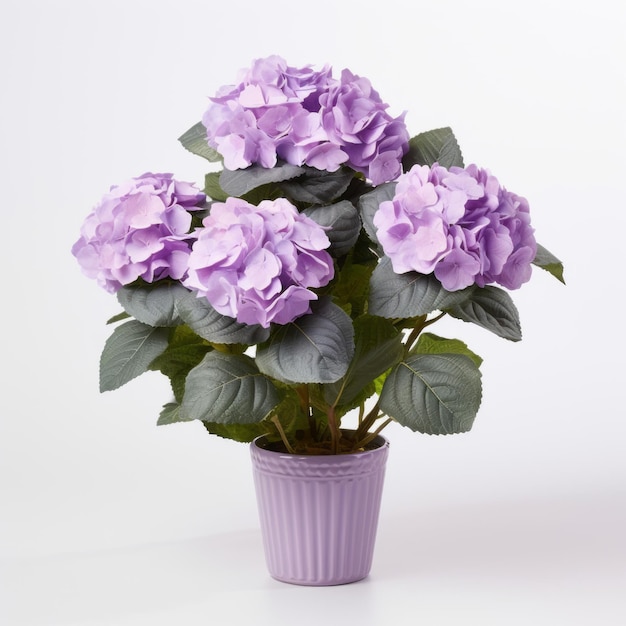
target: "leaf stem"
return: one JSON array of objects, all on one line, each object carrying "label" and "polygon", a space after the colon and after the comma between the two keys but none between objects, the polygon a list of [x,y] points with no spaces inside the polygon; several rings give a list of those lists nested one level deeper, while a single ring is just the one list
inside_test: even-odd
[{"label": "leaf stem", "polygon": [[362,439],[358,440],[355,446],[356,449],[363,448],[377,437],[383,429],[393,421],[392,418],[389,418],[379,425],[379,426],[374,432],[370,433]]},{"label": "leaf stem", "polygon": [[290,444],[280,421],[277,415],[274,414],[271,419],[271,420],[275,425],[277,429],[283,443],[290,454],[295,454],[295,450]]},{"label": "leaf stem", "polygon": [[329,406],[327,411],[328,421],[331,437],[331,454],[338,454],[339,450],[339,443],[341,436],[341,434],[338,422],[336,418],[335,410],[335,406]]},{"label": "leaf stem", "polygon": [[425,316],[421,317],[419,322],[414,327],[411,331],[405,343],[406,347],[405,354],[408,355],[415,346],[415,344],[421,333],[425,328],[434,323],[447,314],[445,312],[441,312],[436,316],[427,320]]}]

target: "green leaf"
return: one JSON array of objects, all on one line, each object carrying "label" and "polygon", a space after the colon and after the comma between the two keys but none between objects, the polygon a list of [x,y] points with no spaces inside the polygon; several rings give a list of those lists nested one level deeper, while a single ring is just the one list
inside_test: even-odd
[{"label": "green leaf", "polygon": [[547,271],[565,285],[564,274],[563,276],[564,268],[562,262],[544,247],[538,244],[537,247],[537,252],[533,264]]},{"label": "green leaf", "polygon": [[326,204],[332,202],[341,196],[348,188],[354,176],[354,172],[347,168],[341,168],[334,172],[303,166],[304,174],[288,181],[281,182],[280,186],[291,200],[310,204]]},{"label": "green leaf", "polygon": [[482,363],[483,359],[468,348],[465,343],[457,339],[451,339],[440,337],[431,333],[422,333],[415,348],[412,352],[414,354],[462,354],[470,358],[478,368]]},{"label": "green leaf", "polygon": [[380,397],[381,410],[404,426],[425,434],[449,434],[465,432],[470,430],[480,405],[482,392],[480,371],[471,358],[460,354],[417,354],[410,357],[396,366],[388,376],[383,386]]},{"label": "green leaf", "polygon": [[432,275],[425,275],[414,272],[400,274],[394,273],[390,258],[384,257],[373,272],[370,282],[369,313],[390,319],[409,318],[425,315],[433,311],[446,309],[460,301],[466,298],[465,290],[454,292],[447,292],[438,280]]},{"label": "green leaf", "polygon": [[373,218],[379,207],[382,202],[392,200],[395,194],[396,183],[384,183],[375,188],[374,190],[363,195],[360,197],[358,204],[364,229],[372,242],[378,244],[376,229],[373,223]]},{"label": "green leaf", "polygon": [[202,122],[198,122],[182,135],[178,139],[185,149],[194,154],[202,157],[211,162],[218,162],[222,161],[222,157],[216,150],[209,146],[207,139],[207,132],[205,127]]},{"label": "green leaf", "polygon": [[164,405],[160,413],[157,423],[158,426],[162,425],[166,425],[182,421],[180,420],[180,405],[177,403],[169,403]]},{"label": "green leaf", "polygon": [[180,316],[189,327],[201,337],[213,343],[226,344],[238,344],[253,345],[266,340],[269,336],[269,329],[265,329],[258,325],[248,325],[240,323],[235,320],[216,311],[204,297],[199,297],[189,291],[187,296],[178,301],[177,308]]},{"label": "green leaf", "polygon": [[221,172],[210,172],[205,175],[205,182],[204,193],[213,200],[220,202],[224,202],[228,198],[228,194],[223,191],[220,185],[220,178]]},{"label": "green leaf", "polygon": [[343,265],[332,288],[334,300],[338,305],[354,318],[364,313],[369,291],[369,281],[376,263],[359,264],[353,263],[349,257]]},{"label": "green leaf", "polygon": [[124,311],[110,318],[106,321],[106,324],[109,325],[130,318],[130,315],[126,312]]},{"label": "green leaf", "polygon": [[223,424],[235,423],[240,424],[259,422],[265,418],[279,402],[279,395],[277,389],[267,377],[260,373],[252,359],[245,355],[224,354],[214,351],[207,354],[198,366],[192,369],[187,377],[185,391],[181,408],[181,421],[189,421],[195,419]]},{"label": "green leaf", "polygon": [[460,292],[465,294],[465,298],[451,306],[446,306],[442,309],[450,315],[461,320],[473,323],[492,332],[498,336],[513,341],[520,341],[522,336],[519,313],[511,297],[506,291],[492,286],[480,287],[474,286]]},{"label": "green leaf", "polygon": [[326,401],[330,404],[346,404],[352,402],[363,389],[375,380],[379,376],[400,361],[403,355],[402,335],[389,320],[371,316],[364,316],[354,320],[355,338],[355,353],[346,373],[339,381],[324,386],[324,393]]},{"label": "green leaf", "polygon": [[175,398],[178,402],[182,401],[186,378],[190,370],[201,362],[205,355],[214,348],[185,325],[181,325],[174,330],[171,336],[166,350],[151,363],[150,369],[160,371],[169,378]]},{"label": "green leaf", "polygon": [[331,243],[330,252],[337,257],[347,254],[358,239],[361,229],[361,223],[358,212],[352,203],[348,201],[342,201],[332,205],[320,207],[310,207],[303,212],[318,224],[328,229],[327,234]]},{"label": "green leaf", "polygon": [[451,128],[445,127],[422,133],[410,139],[408,151],[403,158],[403,168],[406,172],[415,164],[432,166],[435,162],[444,167],[449,168],[453,166],[464,167],[463,158],[460,148]]},{"label": "green leaf", "polygon": [[153,360],[163,353],[167,346],[170,330],[166,328],[154,328],[135,320],[130,320],[115,329],[113,333],[106,342],[100,361],[100,392],[114,390],[147,371]]},{"label": "green leaf", "polygon": [[270,183],[281,182],[298,176],[305,172],[304,168],[294,165],[285,163],[278,164],[272,168],[265,168],[258,165],[252,165],[247,168],[233,171],[225,169],[221,172],[219,183],[223,191],[230,196],[240,197],[261,186]]},{"label": "green leaf", "polygon": [[117,291],[117,299],[126,312],[142,323],[154,326],[172,327],[181,323],[176,306],[177,302],[190,293],[187,289],[178,283],[159,282],[157,283],[123,287]]},{"label": "green leaf", "polygon": [[300,317],[288,324],[278,327],[272,334],[268,342],[258,347],[256,358],[259,369],[266,374],[285,383],[329,383],[339,380],[346,372],[354,352],[354,332],[351,318],[339,307],[325,297],[311,304],[312,313]]}]

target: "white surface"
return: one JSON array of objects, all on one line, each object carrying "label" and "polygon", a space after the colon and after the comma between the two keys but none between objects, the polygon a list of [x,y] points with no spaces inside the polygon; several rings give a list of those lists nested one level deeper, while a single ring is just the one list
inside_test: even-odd
[{"label": "white surface", "polygon": [[[374,2],[254,3],[178,2],[4,0],[0,5],[0,150],[3,185],[2,410],[0,420],[0,622],[1,626],[258,624],[333,624],[620,625],[626,623],[626,423],[623,396],[623,280],[624,186],[626,9],[614,2]],[[82,276],[69,252],[84,216],[110,185],[148,170],[174,172],[180,179],[202,181],[205,164],[179,147],[176,138],[201,117],[208,96],[254,58],[278,52],[294,65],[329,63],[369,77],[396,114],[405,109],[411,134],[451,124],[467,159],[490,168],[508,188],[529,198],[539,241],[566,261],[567,288],[542,272],[514,296],[521,314],[525,340],[515,345],[459,322],[440,325],[438,332],[463,339],[484,358],[485,399],[472,433],[454,438],[427,438],[398,427],[387,430],[392,446],[373,574],[360,584],[330,589],[298,588],[271,581],[264,569],[246,446],[208,437],[198,423],[156,428],[156,415],[169,397],[167,381],[155,374],[104,396],[97,391],[97,361],[108,331],[103,322],[118,311],[115,301]]]}]

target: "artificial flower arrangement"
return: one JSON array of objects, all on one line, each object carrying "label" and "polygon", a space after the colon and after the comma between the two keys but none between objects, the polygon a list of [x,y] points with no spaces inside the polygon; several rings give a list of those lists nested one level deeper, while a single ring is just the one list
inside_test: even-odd
[{"label": "artificial flower arrangement", "polygon": [[[489,170],[465,163],[451,128],[440,128],[410,137],[402,114],[394,118],[369,81],[346,70],[334,78],[331,68],[291,67],[279,56],[255,60],[235,84],[219,89],[201,120],[179,138],[185,148],[214,164],[201,189],[167,174],[144,174],[111,188],[86,219],[72,251],[86,275],[116,296],[124,312],[109,321],[117,325],[105,346],[100,361],[100,390],[114,390],[150,369],[168,376],[174,396],[158,417],[158,424],[200,420],[210,433],[246,443],[264,434],[293,454],[333,454],[363,450],[391,420],[427,435],[468,432],[481,403],[481,358],[460,340],[438,336],[429,328],[444,315],[470,322],[513,342],[522,339],[518,313],[508,292],[529,281],[534,264],[563,281],[562,262],[536,242],[526,199],[506,190]],[[358,421],[355,429],[342,429],[342,420],[350,411]]]}]

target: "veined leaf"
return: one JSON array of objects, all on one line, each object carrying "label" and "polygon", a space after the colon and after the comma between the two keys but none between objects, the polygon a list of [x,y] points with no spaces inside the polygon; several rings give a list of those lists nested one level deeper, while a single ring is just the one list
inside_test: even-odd
[{"label": "veined leaf", "polygon": [[361,221],[357,210],[351,202],[347,201],[342,201],[333,205],[318,207],[312,207],[307,209],[303,212],[318,224],[328,229],[327,234],[331,243],[330,247],[330,251],[334,256],[338,257],[348,253],[358,238],[361,230]]},{"label": "veined leaf", "polygon": [[565,285],[564,275],[563,277],[564,268],[561,261],[544,247],[538,244],[537,247],[537,252],[533,264],[547,271]]},{"label": "veined leaf", "polygon": [[433,311],[446,309],[466,298],[465,290],[454,292],[446,291],[438,280],[432,275],[425,275],[414,272],[399,274],[395,273],[389,258],[384,257],[374,271],[370,281],[369,313],[390,319],[403,318],[410,318],[425,315]]},{"label": "veined leaf", "polygon": [[280,182],[294,178],[304,173],[305,168],[285,163],[279,164],[272,168],[265,168],[258,165],[252,165],[247,168],[233,171],[225,169],[221,172],[219,182],[222,189],[226,194],[236,197],[240,197],[261,186],[270,183]]},{"label": "veined leaf", "polygon": [[403,158],[403,167],[406,172],[415,164],[432,166],[435,162],[444,167],[449,168],[453,166],[464,167],[461,150],[451,128],[445,127],[422,133],[410,139],[408,151]]},{"label": "veined leaf", "polygon": [[106,342],[100,361],[100,392],[114,390],[147,371],[150,365],[167,347],[170,330],[166,328],[154,328],[135,320],[130,320],[117,327]]},{"label": "veined leaf", "polygon": [[480,405],[482,392],[480,371],[471,358],[460,354],[417,354],[410,357],[396,366],[388,376],[383,386],[380,397],[380,407],[383,412],[411,430],[427,434],[449,434],[465,432],[470,430]]},{"label": "veined leaf", "polygon": [[159,417],[157,421],[157,425],[166,425],[182,421],[180,420],[180,405],[177,403],[169,403],[164,405],[160,413]]},{"label": "veined leaf", "polygon": [[335,173],[304,166],[304,174],[290,180],[281,181],[280,186],[291,200],[311,204],[324,204],[332,202],[343,194],[348,188],[354,176],[354,172],[347,168],[339,168]]},{"label": "veined leaf", "polygon": [[519,313],[510,295],[502,289],[491,286],[487,286],[482,288],[474,286],[462,291],[466,294],[466,298],[449,306],[444,307],[445,312],[456,318],[473,323],[486,329],[503,338],[513,341],[520,341],[522,337]]},{"label": "veined leaf", "polygon": [[268,342],[257,348],[256,361],[260,370],[278,380],[289,383],[328,383],[337,381],[345,374],[354,352],[354,333],[351,318],[339,307],[325,297],[311,304],[312,312],[274,330]]},{"label": "veined leaf", "polygon": [[412,352],[416,354],[462,354],[469,357],[478,368],[482,363],[483,359],[475,353],[469,349],[465,343],[457,339],[452,339],[441,337],[431,333],[422,333],[419,337],[417,344]]},{"label": "veined leaf", "polygon": [[202,157],[211,162],[218,162],[222,161],[222,156],[207,143],[207,132],[205,127],[202,122],[198,122],[182,135],[178,139],[185,149],[192,153]]},{"label": "veined leaf", "polygon": [[187,377],[180,415],[181,421],[199,420],[224,424],[244,424],[258,422],[266,418],[279,401],[279,395],[277,390],[269,379],[260,372],[251,358],[245,355],[224,354],[214,351],[207,354],[198,366],[192,369]]},{"label": "veined leaf", "polygon": [[266,340],[269,335],[269,329],[265,329],[259,325],[248,325],[240,323],[235,320],[216,311],[204,297],[199,297],[194,293],[189,293],[176,304],[180,316],[189,327],[201,337],[213,343],[228,344],[238,344],[253,345]]},{"label": "veined leaf", "polygon": [[172,327],[181,323],[176,307],[176,302],[190,293],[187,289],[178,283],[159,282],[157,283],[134,286],[125,286],[118,290],[117,295],[118,300],[126,312],[142,323],[152,326],[163,326]]},{"label": "veined leaf", "polygon": [[396,183],[385,183],[377,187],[372,191],[361,196],[359,200],[358,205],[364,229],[371,240],[378,245],[378,241],[375,227],[373,223],[374,216],[382,202],[392,200],[395,194]]}]

